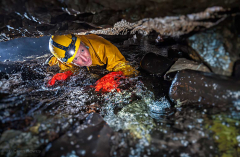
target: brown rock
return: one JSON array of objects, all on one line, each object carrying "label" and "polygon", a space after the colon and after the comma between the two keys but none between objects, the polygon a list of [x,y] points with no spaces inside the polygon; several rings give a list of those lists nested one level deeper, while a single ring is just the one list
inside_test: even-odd
[{"label": "brown rock", "polygon": [[233,104],[238,102],[240,98],[240,81],[238,81],[232,78],[211,73],[202,72],[190,70],[184,70],[177,73],[173,81],[169,91],[169,95],[170,99],[179,105],[187,104],[191,103],[212,104],[217,104],[221,105],[228,104]]},{"label": "brown rock", "polygon": [[171,67],[166,73],[164,76],[164,79],[167,80],[172,80],[177,72],[183,70],[187,69],[199,71],[206,72],[210,72],[210,71],[204,64],[195,62],[184,58],[179,58]]},{"label": "brown rock", "polygon": [[95,113],[91,113],[86,119],[85,123],[77,127],[73,132],[69,132],[62,136],[47,147],[47,150],[45,156],[58,156],[74,154],[78,156],[92,156],[105,157],[110,156],[110,139],[113,133],[112,129],[109,127],[99,114]]}]

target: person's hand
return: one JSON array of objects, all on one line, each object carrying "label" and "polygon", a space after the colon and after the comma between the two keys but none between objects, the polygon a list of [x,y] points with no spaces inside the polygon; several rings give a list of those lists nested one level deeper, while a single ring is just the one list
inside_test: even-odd
[{"label": "person's hand", "polygon": [[99,91],[101,90],[103,92],[110,92],[114,89],[118,91],[119,93],[120,91],[120,89],[118,87],[120,83],[120,79],[125,79],[126,77],[122,74],[124,73],[120,71],[118,72],[112,72],[106,75],[100,79],[95,83],[95,86],[93,86],[95,89],[95,91]]},{"label": "person's hand", "polygon": [[58,73],[53,76],[52,79],[49,80],[47,86],[53,86],[56,82],[57,81],[61,81],[65,80],[74,73],[70,72],[72,71],[67,71],[63,73]]}]

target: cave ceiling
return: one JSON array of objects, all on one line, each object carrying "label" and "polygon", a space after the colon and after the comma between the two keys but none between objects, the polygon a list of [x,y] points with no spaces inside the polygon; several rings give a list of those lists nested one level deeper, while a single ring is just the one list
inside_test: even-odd
[{"label": "cave ceiling", "polygon": [[[223,0],[213,1],[215,0],[189,0],[182,2],[183,1],[165,0],[153,0],[149,1],[141,0],[118,0],[114,1],[108,0],[78,0],[80,1],[70,0],[65,1],[61,0],[44,0],[40,1],[36,0],[2,0],[0,3],[0,41],[5,41],[20,37],[37,37],[45,35],[75,33],[80,33],[106,29],[105,34],[121,34],[122,30],[132,33],[141,30],[143,34],[147,34],[153,30],[164,35],[180,35],[188,33],[201,27],[206,28],[213,26],[225,18],[225,16],[230,14],[232,15],[239,11],[240,2],[236,0],[227,1]],[[124,27],[124,29],[116,32],[111,30],[116,26],[119,27]],[[100,34],[104,34],[104,32],[94,32]],[[110,31],[114,33],[109,33]]]}]

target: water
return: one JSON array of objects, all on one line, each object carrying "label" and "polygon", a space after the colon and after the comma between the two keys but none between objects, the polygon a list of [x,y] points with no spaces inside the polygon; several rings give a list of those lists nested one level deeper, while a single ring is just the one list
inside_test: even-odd
[{"label": "water", "polygon": [[[22,69],[13,74],[5,74],[0,81],[0,131],[1,135],[0,144],[1,156],[52,156],[51,152],[59,153],[63,156],[85,156],[101,154],[113,156],[179,156],[183,157],[192,156],[220,156],[224,155],[235,156],[239,156],[240,137],[239,130],[240,121],[239,106],[239,101],[232,105],[221,106],[216,104],[208,105],[199,103],[186,106],[176,106],[168,99],[168,90],[170,86],[169,82],[163,81],[162,77],[147,74],[142,70],[140,75],[134,78],[129,78],[123,81],[120,86],[121,92],[97,93],[91,86],[99,79],[93,75],[91,75],[85,69],[81,69],[79,74],[70,78],[67,82],[62,82],[58,86],[51,88],[46,87],[47,80],[54,74],[54,69],[48,71],[46,65],[42,64],[49,55],[47,55],[28,61],[21,62]],[[129,49],[121,47],[121,43],[117,43],[121,51],[132,64],[137,67],[140,60],[146,52],[142,51],[137,47]],[[94,71],[99,76],[105,75],[100,71]]]},{"label": "water", "polygon": [[16,39],[6,42],[0,42],[0,61],[10,60],[13,61],[21,61],[24,59],[31,59],[49,53],[48,47],[48,42],[49,36],[42,36],[44,37],[36,38],[27,38],[29,37],[24,38],[20,38]]}]

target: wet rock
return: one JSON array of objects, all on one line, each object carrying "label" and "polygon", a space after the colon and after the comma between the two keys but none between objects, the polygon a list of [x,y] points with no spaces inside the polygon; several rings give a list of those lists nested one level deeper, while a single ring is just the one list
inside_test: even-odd
[{"label": "wet rock", "polygon": [[236,79],[240,79],[240,60],[239,60],[235,62],[233,70],[233,77],[238,78]]},{"label": "wet rock", "polygon": [[94,113],[89,115],[84,123],[85,124],[80,125],[75,129],[71,132],[71,131],[68,132],[52,143],[49,144],[46,148],[46,152],[45,156],[58,156],[74,154],[78,156],[110,156],[110,140],[112,133],[113,133],[111,129],[102,118],[99,114]]},{"label": "wet rock", "polygon": [[148,112],[148,107],[146,103],[142,100],[138,100],[140,101],[135,101],[127,106],[126,106],[116,115],[113,113],[110,114],[105,116],[104,118],[108,123],[114,130],[114,131],[125,130],[130,130],[130,134],[131,133],[133,138],[138,139],[144,139],[147,145],[151,140],[151,137],[149,133],[153,128],[155,124]]},{"label": "wet rock", "polygon": [[8,75],[6,73],[2,72],[0,72],[0,79],[9,79]]},{"label": "wet rock", "polygon": [[60,115],[56,115],[52,117],[39,114],[37,116],[35,113],[34,118],[35,124],[28,128],[29,132],[30,132],[35,135],[38,135],[43,141],[44,139],[44,144],[47,144],[52,142],[55,140],[56,140],[63,135],[72,128],[76,128],[75,127],[80,124],[75,122],[83,122],[81,121],[85,118],[82,114],[78,114],[75,119],[73,116],[64,114]]},{"label": "wet rock", "polygon": [[0,94],[0,99],[2,99],[8,96],[9,94],[9,93],[1,91]]},{"label": "wet rock", "polygon": [[181,105],[192,103],[211,104],[211,105],[218,104],[218,105],[231,104],[238,103],[238,102],[240,98],[240,82],[232,78],[226,77],[219,75],[208,73],[190,70],[185,70],[178,72],[175,77],[169,90],[169,95],[170,99],[176,103],[176,104]]},{"label": "wet rock", "polygon": [[168,114],[168,111],[167,111],[170,107],[170,103],[164,97],[158,100],[154,100],[154,94],[151,92],[147,90],[142,91],[138,88],[138,94],[137,92],[138,100],[132,102],[127,105],[124,106],[119,112],[115,113],[114,112],[111,106],[113,106],[112,103],[107,106],[108,110],[109,110],[107,115],[104,118],[109,125],[115,131],[119,131],[121,130],[126,131],[130,130],[129,131],[132,136],[132,138],[136,139],[141,140],[142,144],[141,146],[141,150],[146,147],[151,143],[151,136],[150,132],[156,128],[157,128],[156,124],[154,121],[154,119],[158,121]]},{"label": "wet rock", "polygon": [[[203,60],[211,69],[214,73],[229,76],[231,76],[234,63],[239,57],[239,50],[240,46],[239,42],[240,38],[239,39],[239,34],[236,29],[240,18],[240,16],[235,16],[237,17],[230,17],[221,25],[205,32],[191,36],[188,40],[191,47],[196,50]],[[225,24],[228,23],[228,25]]]},{"label": "wet rock", "polygon": [[35,63],[31,63],[30,61],[20,62],[15,62],[9,61],[5,62],[0,62],[0,77],[8,79],[10,77],[5,75],[8,74],[14,74],[20,72],[21,72],[21,77],[24,81],[26,80],[43,79],[45,78],[45,76],[42,72],[42,70],[38,63],[33,61],[31,61]]},{"label": "wet rock", "polygon": [[39,71],[36,71],[36,70],[25,67],[23,69],[22,67],[22,71],[21,74],[22,78],[24,81],[27,80],[44,79],[46,76],[44,75],[37,72]]},{"label": "wet rock", "polygon": [[133,80],[136,84],[136,85],[121,91],[121,93],[115,92],[117,93],[109,93],[104,96],[106,100],[102,108],[104,115],[104,119],[114,131],[129,131],[133,139],[142,139],[144,142],[142,146],[143,147],[147,146],[151,140],[151,137],[149,133],[152,128],[154,128],[155,124],[152,118],[149,114],[149,108],[148,104],[152,104],[152,101],[154,101],[154,94],[146,88],[142,82],[137,80]]},{"label": "wet rock", "polygon": [[206,72],[210,72],[210,71],[203,63],[199,63],[189,60],[188,60],[184,58],[179,58],[171,67],[166,73],[164,76],[164,79],[167,80],[172,80],[177,72],[182,70],[187,69],[199,71]]},{"label": "wet rock", "polygon": [[198,34],[193,36],[188,40],[192,41],[191,46],[198,51],[200,55],[207,64],[211,67],[212,71],[216,73],[216,74],[220,74],[230,76],[232,73],[233,66],[233,62],[236,60],[236,56],[230,54],[225,50],[223,40],[225,39],[220,35],[222,34],[214,33],[201,33],[203,34]]},{"label": "wet rock", "polygon": [[21,85],[22,81],[22,79],[21,74],[13,74],[9,76],[8,77],[1,80],[0,83],[0,91],[8,92],[10,93],[14,90],[14,86],[15,88]]},{"label": "wet rock", "polygon": [[16,73],[21,70],[21,65],[20,64],[7,61],[8,62],[0,62],[0,72],[2,73],[11,74]]},{"label": "wet rock", "polygon": [[[196,61],[201,61],[201,58],[193,48],[187,45],[187,43],[186,39],[178,36],[179,37],[161,36],[161,38],[158,32],[152,31],[151,33],[146,36],[146,35],[137,34],[132,35],[132,37],[127,40],[124,41],[123,46],[123,47],[127,47],[129,49],[135,46],[137,46],[141,51],[137,53],[139,53],[140,54],[143,50],[144,54],[147,53],[151,52],[161,56],[169,58],[174,60],[178,58],[183,58],[192,59]],[[162,40],[160,41],[157,40]]]},{"label": "wet rock", "polygon": [[141,62],[141,65],[142,69],[143,69],[148,72],[152,74],[154,74],[163,75],[170,67],[170,66],[175,62],[165,57],[163,57],[159,55],[157,55],[153,53],[149,53],[147,54],[143,57],[143,58]]},{"label": "wet rock", "polygon": [[[130,22],[139,22],[143,32],[147,28],[144,26],[149,24],[149,27],[153,28],[165,34],[169,34],[173,29],[168,27],[174,25],[174,33],[180,30],[178,26],[188,29],[180,32],[190,31],[193,29],[200,29],[194,24],[208,26],[211,22],[207,23],[195,21],[196,23],[189,22],[187,25],[178,22],[173,24],[168,22],[164,22],[164,27],[161,26],[161,21],[153,22],[152,20],[146,21],[139,21],[145,18],[152,18],[161,16],[161,17],[173,15],[185,15],[190,13],[202,11],[208,7],[219,6],[226,8],[239,6],[239,2],[236,0],[229,2],[222,0],[217,2],[205,3],[199,1],[189,2],[187,6],[182,3],[177,3],[172,0],[164,1],[156,1],[147,3],[143,0],[135,1],[134,0],[117,2],[103,1],[99,2],[92,1],[83,3],[79,1],[69,0],[71,1],[61,1],[55,0],[49,1],[45,0],[40,3],[37,1],[30,1],[24,0],[20,1],[10,0],[11,1],[4,0],[1,2],[0,21],[1,32],[0,41],[9,40],[16,37],[24,37],[29,36],[33,37],[52,34],[59,34],[78,33],[83,31],[109,27],[113,26],[120,19],[124,19]],[[198,15],[194,14],[188,19],[200,20],[203,16],[208,19],[221,16],[221,14],[211,14],[212,10],[222,11],[218,9],[211,9],[209,14],[202,14]],[[185,18],[178,18],[182,21],[185,21]]]},{"label": "wet rock", "polygon": [[214,140],[217,144],[218,145],[219,151],[223,156],[238,156],[236,155],[240,153],[240,150],[235,148],[239,147],[240,141],[239,131],[239,127],[235,127],[240,123],[239,119],[234,118],[230,118],[230,117],[224,114],[218,114],[213,116],[208,119],[206,119],[206,123],[205,127],[210,129],[214,134],[215,137]]},{"label": "wet rock", "polygon": [[171,105],[170,104],[168,100],[164,97],[160,98],[160,99],[156,101],[152,101],[149,105],[148,103],[149,111],[149,115],[150,113],[151,117],[157,120],[159,120],[163,119],[163,116],[166,115],[167,111],[166,110],[170,108]]},{"label": "wet rock", "polygon": [[21,131],[26,129],[26,128],[32,124],[30,123],[34,120],[30,117],[21,118],[14,118],[16,119],[12,118],[13,119],[9,118],[8,117],[13,113],[10,113],[14,111],[7,110],[6,109],[4,113],[3,111],[3,115],[0,116],[1,120],[0,125],[0,133],[1,133],[5,131],[10,129],[15,130],[21,130]]},{"label": "wet rock", "polygon": [[[137,32],[144,35],[148,35],[150,32],[155,31],[161,35],[166,36],[179,37],[177,36],[184,35],[206,29],[211,27],[217,24],[223,20],[224,20],[226,16],[225,17],[222,13],[226,11],[223,7],[210,7],[212,8],[208,8],[203,11],[199,13],[197,13],[179,16],[168,16],[161,18],[157,17],[153,18],[146,18],[138,21],[134,23],[130,23],[129,21],[123,20],[114,24],[114,27],[112,28],[103,29],[95,31],[96,30],[90,31],[90,33],[97,34],[104,34],[115,35],[117,34],[124,35],[128,34],[129,31],[131,35],[132,34],[136,34]],[[157,41],[161,41],[161,39],[157,39]]]},{"label": "wet rock", "polygon": [[16,130],[7,130],[1,135],[0,144],[0,151],[1,149],[0,155],[3,156],[7,156],[12,157],[17,156],[21,157],[30,156],[39,156],[41,152],[41,151],[39,148],[41,144],[41,142],[39,142],[39,138],[37,136],[33,136],[31,133],[23,132]]},{"label": "wet rock", "polygon": [[1,136],[0,142],[1,140],[1,142],[10,140],[11,139],[15,137],[16,136],[20,135],[21,133],[21,131],[15,130],[7,130],[9,131],[5,131]]},{"label": "wet rock", "polygon": [[201,62],[202,60],[201,58],[195,50],[191,47],[187,45],[186,44],[184,39],[183,43],[177,43],[173,45],[171,45],[168,49],[168,55],[167,57],[172,59],[181,58],[191,59],[198,62]]}]

